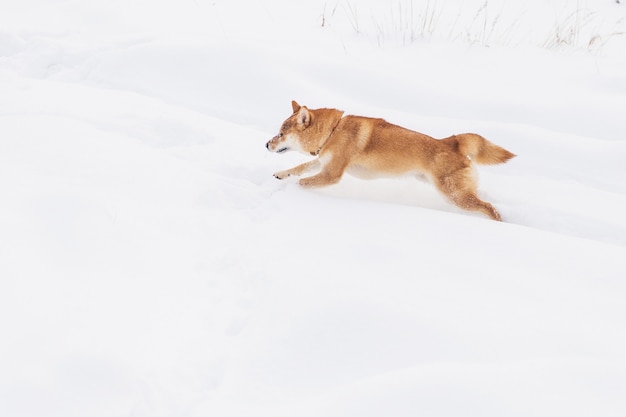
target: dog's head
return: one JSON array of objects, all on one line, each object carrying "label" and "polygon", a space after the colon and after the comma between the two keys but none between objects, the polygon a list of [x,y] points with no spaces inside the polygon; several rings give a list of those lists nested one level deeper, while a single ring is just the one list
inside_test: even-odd
[{"label": "dog's head", "polygon": [[319,141],[318,135],[312,134],[306,131],[311,125],[313,116],[312,111],[305,106],[300,106],[296,101],[292,101],[293,114],[284,121],[277,135],[267,142],[266,147],[270,152],[281,153],[291,150],[313,154],[318,150],[317,145]]}]

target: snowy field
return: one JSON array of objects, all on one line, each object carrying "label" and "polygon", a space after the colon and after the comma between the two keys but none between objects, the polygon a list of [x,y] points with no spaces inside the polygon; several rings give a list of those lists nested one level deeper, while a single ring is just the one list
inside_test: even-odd
[{"label": "snowy field", "polygon": [[[248,417],[581,416],[626,416],[626,5],[612,0],[547,1],[271,0],[92,0],[1,0],[0,13],[0,416],[13,417]],[[305,192],[293,180],[277,181],[271,174],[307,160],[303,155],[268,153],[264,146],[290,112],[292,98],[311,107],[337,107],[351,114],[374,116],[438,137],[473,131],[519,155],[504,166],[480,167],[480,194],[499,208],[505,223],[498,223],[449,205],[430,185],[408,179],[363,181],[348,177],[329,189]]]}]

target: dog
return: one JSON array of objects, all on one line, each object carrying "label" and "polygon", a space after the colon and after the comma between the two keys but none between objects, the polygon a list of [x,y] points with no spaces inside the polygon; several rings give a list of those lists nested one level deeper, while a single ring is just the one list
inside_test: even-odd
[{"label": "dog", "polygon": [[345,116],[343,111],[329,108],[311,109],[292,101],[293,114],[284,121],[278,134],[266,143],[266,147],[270,152],[281,153],[288,151],[297,151],[315,156],[313,160],[284,171],[277,172],[273,176],[280,180],[317,171],[316,175],[299,179],[299,184],[305,188],[325,186],[338,183],[345,171],[362,179],[412,174],[429,179],[441,193],[453,203],[464,210],[480,212],[497,221],[502,221],[500,213],[489,203],[477,197],[477,183],[472,167],[473,163],[488,165],[505,163],[516,155],[490,142],[478,134],[471,133],[459,134],[443,139],[438,139],[389,123],[383,119],[349,115]]}]

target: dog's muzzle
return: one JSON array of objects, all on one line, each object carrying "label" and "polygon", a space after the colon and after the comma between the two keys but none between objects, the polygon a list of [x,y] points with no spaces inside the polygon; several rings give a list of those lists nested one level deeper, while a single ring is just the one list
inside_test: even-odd
[{"label": "dog's muzzle", "polygon": [[288,150],[288,147],[283,146],[282,147],[280,143],[282,138],[282,134],[281,134],[274,136],[271,140],[266,143],[266,149],[267,149],[271,152],[282,153]]}]

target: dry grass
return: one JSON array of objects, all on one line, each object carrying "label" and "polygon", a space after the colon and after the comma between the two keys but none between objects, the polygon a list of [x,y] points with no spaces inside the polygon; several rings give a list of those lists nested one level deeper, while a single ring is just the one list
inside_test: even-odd
[{"label": "dry grass", "polygon": [[533,29],[537,33],[531,34],[527,28],[534,23],[524,25],[524,20],[530,21],[531,17],[522,13],[514,18],[505,14],[503,9],[497,9],[487,0],[476,8],[462,9],[450,14],[450,8],[443,1],[431,0],[396,0],[381,4],[375,3],[365,5],[354,0],[336,0],[325,4],[322,16],[322,26],[349,24],[354,33],[376,39],[377,43],[381,46],[392,43],[410,44],[418,41],[435,39],[449,41],[461,41],[468,44],[486,47],[495,46],[516,46],[530,43],[536,46],[550,50],[565,49],[584,49],[594,52],[599,52],[611,41],[625,34],[626,30],[624,18],[616,19],[612,30],[600,30],[601,20],[597,14],[584,8],[579,0],[567,10],[561,11],[555,18],[552,26]]}]

